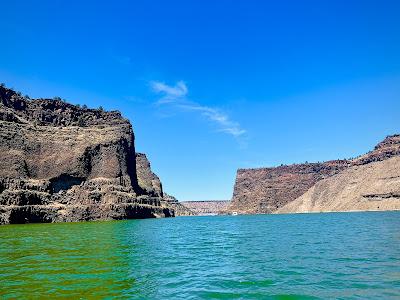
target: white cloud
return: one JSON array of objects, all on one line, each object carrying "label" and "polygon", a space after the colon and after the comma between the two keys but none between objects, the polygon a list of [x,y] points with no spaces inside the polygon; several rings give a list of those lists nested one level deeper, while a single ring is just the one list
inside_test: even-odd
[{"label": "white cloud", "polygon": [[151,81],[150,84],[153,91],[159,93],[164,94],[164,98],[175,99],[184,97],[187,95],[188,91],[186,84],[182,81],[178,81],[175,86],[170,86],[162,82],[156,81]]},{"label": "white cloud", "polygon": [[216,108],[200,105],[201,104],[187,100],[188,89],[186,85],[183,81],[178,81],[174,86],[170,86],[162,82],[156,81],[151,81],[151,87],[154,92],[163,94],[163,97],[157,101],[157,105],[168,105],[183,111],[193,111],[198,112],[208,120],[218,125],[218,130],[236,137],[243,135],[246,131],[242,129],[239,123],[231,120],[227,114]]}]

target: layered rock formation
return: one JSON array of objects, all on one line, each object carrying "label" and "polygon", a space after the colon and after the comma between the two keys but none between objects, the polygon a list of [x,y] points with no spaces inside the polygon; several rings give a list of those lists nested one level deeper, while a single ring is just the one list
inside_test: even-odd
[{"label": "layered rock formation", "polygon": [[145,154],[141,153],[136,153],[136,163],[137,175],[138,183],[140,187],[145,193],[154,197],[162,198],[161,205],[173,211],[175,216],[189,216],[194,215],[192,211],[184,206],[174,197],[164,192],[162,186],[161,182],[158,176],[151,170],[151,166],[150,162]]},{"label": "layered rock formation", "polygon": [[196,215],[216,215],[225,214],[230,201],[226,200],[210,200],[206,201],[184,201],[180,202],[181,204],[189,209]]},{"label": "layered rock formation", "polygon": [[138,185],[139,185],[145,194],[160,198],[163,198],[163,191],[161,182],[159,178],[151,169],[151,165],[147,157],[144,153],[136,153],[136,165]]},{"label": "layered rock formation", "polygon": [[[390,209],[398,209],[400,202],[387,202],[387,200],[396,198],[385,196],[378,206],[375,202],[358,203],[366,198],[361,195],[376,194],[389,195],[397,193],[393,187],[397,185],[400,189],[397,179],[386,181],[377,179],[382,177],[380,171],[384,171],[391,158],[394,162],[400,155],[400,135],[394,135],[388,137],[376,146],[374,150],[366,154],[351,160],[339,160],[320,163],[309,163],[275,167],[276,168],[242,169],[238,170],[231,204],[227,210],[231,212],[236,211],[240,213],[266,213],[281,212],[310,211],[314,209],[318,211],[343,210],[355,210]],[[370,176],[369,182],[379,186],[374,192],[369,190],[363,185],[356,185],[347,174],[357,177],[363,171],[355,172],[355,170],[369,170],[375,173]],[[346,196],[338,192],[348,183],[354,185],[358,192],[351,193]],[[392,172],[395,176],[400,175],[400,169],[394,167]],[[337,180],[341,181],[339,185],[333,185]],[[320,204],[314,207],[318,197]],[[363,180],[359,177],[359,182],[368,182]],[[321,199],[328,196],[332,199]]]},{"label": "layered rock formation", "polygon": [[336,174],[345,169],[348,165],[347,161],[330,161],[332,162],[304,164],[281,166],[275,168],[243,169],[238,170],[231,204],[228,210],[244,213],[270,213],[295,199],[300,196],[317,182],[320,180]]},{"label": "layered rock formation", "polygon": [[165,193],[163,198],[165,202],[166,200],[166,206],[171,208],[174,210],[175,216],[192,216],[196,215],[196,213],[186,206],[181,202],[180,202],[174,197]]},{"label": "layered rock formation", "polygon": [[291,213],[314,212],[339,211],[356,211],[379,210],[400,210],[400,157],[393,157],[386,160],[359,165],[351,167],[336,175],[320,181],[316,184],[300,197],[277,210],[276,213]]},{"label": "layered rock formation", "polygon": [[131,124],[116,111],[108,112],[101,110],[81,108],[58,100],[42,99],[30,100],[7,88],[0,87],[0,223],[53,222],[173,216],[173,211],[162,205],[162,195],[157,188],[156,184],[149,189],[148,181],[139,181],[137,176],[142,174],[140,159],[137,173],[133,131]]}]

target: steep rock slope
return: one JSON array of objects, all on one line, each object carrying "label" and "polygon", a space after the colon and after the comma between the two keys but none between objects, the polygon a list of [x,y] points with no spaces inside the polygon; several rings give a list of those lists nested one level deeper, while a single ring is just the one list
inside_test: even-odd
[{"label": "steep rock slope", "polygon": [[182,205],[176,198],[163,192],[162,184],[158,176],[152,171],[150,162],[147,157],[144,153],[136,153],[136,165],[138,184],[142,191],[151,196],[156,197],[162,198],[161,205],[171,210],[175,216],[187,216],[194,215],[191,210]]},{"label": "steep rock slope", "polygon": [[398,156],[389,159],[351,167],[336,175],[318,182],[303,195],[276,211],[276,213],[292,213],[315,212],[340,211],[358,211],[381,210],[400,210],[400,157]]},{"label": "steep rock slope", "polygon": [[197,214],[193,212],[193,211],[184,205],[180,202],[174,197],[165,193],[164,194],[164,201],[166,201],[166,206],[170,207],[174,210],[175,216],[192,216]]},{"label": "steep rock slope", "polygon": [[227,211],[236,211],[242,213],[270,213],[299,197],[318,181],[338,173],[348,167],[348,162],[343,160],[331,161],[323,163],[315,163],[281,166],[274,168],[246,169],[238,169],[232,200],[230,205]]},{"label": "steep rock slope", "polygon": [[151,165],[147,157],[144,153],[136,153],[136,165],[138,184],[143,191],[145,193],[153,196],[162,198],[163,196],[162,184],[159,178],[151,169]]},{"label": "steep rock slope", "polygon": [[82,108],[57,100],[42,99],[30,100],[7,88],[0,87],[0,223],[52,222],[136,218],[170,216],[172,212],[167,208],[161,206],[161,196],[149,193],[138,185],[133,130],[128,120],[122,118],[119,112],[106,112],[99,110]]},{"label": "steep rock slope", "polygon": [[271,213],[293,201],[302,195],[318,182],[325,179],[340,173],[350,167],[357,166],[366,165],[373,162],[383,161],[392,157],[400,155],[400,135],[394,135],[388,137],[376,146],[374,150],[366,154],[351,160],[341,160],[329,161],[321,163],[314,163],[298,164],[286,166],[281,166],[273,168],[245,169],[238,169],[232,201],[227,211],[236,211],[240,213]]}]

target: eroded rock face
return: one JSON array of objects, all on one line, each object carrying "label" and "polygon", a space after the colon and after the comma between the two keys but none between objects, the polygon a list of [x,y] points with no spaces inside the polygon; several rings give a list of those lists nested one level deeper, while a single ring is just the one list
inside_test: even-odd
[{"label": "eroded rock face", "polygon": [[145,154],[141,153],[136,153],[136,164],[138,184],[145,194],[152,195],[152,196],[162,198],[163,196],[162,184],[159,178],[151,169],[151,165]]},{"label": "eroded rock face", "polygon": [[175,216],[193,216],[197,214],[191,210],[191,209],[184,205],[183,204],[183,203],[178,201],[175,197],[164,193],[164,197],[163,198],[167,207],[171,207],[174,210]]},{"label": "eroded rock face", "polygon": [[366,164],[352,166],[335,176],[320,181],[298,198],[279,209],[274,213],[297,213],[320,212],[347,211],[368,211],[391,210],[400,210],[400,156],[396,156],[385,160],[376,161]]},{"label": "eroded rock face", "polygon": [[270,213],[299,197],[320,180],[336,174],[348,167],[348,161],[330,161],[332,162],[290,165],[280,166],[275,168],[243,169],[238,169],[232,200],[228,210],[243,213]]},{"label": "eroded rock face", "polygon": [[383,161],[400,155],[400,135],[387,136],[388,137],[376,146],[374,150],[366,154],[351,160],[343,160],[329,161],[321,163],[311,163],[291,165],[286,165],[273,168],[243,169],[238,170],[231,204],[227,210],[231,212],[236,211],[243,214],[249,213],[272,213],[287,205],[304,194],[318,182],[339,174],[350,167],[366,165],[375,162]]},{"label": "eroded rock face", "polygon": [[141,153],[136,153],[136,168],[137,172],[138,184],[141,190],[145,193],[154,197],[161,198],[161,206],[169,209],[174,216],[190,216],[195,214],[191,210],[184,206],[174,197],[163,192],[162,184],[158,176],[152,171],[150,162],[145,154]]},{"label": "eroded rock face", "polygon": [[137,218],[171,216],[174,212],[161,205],[162,195],[148,191],[139,186],[137,174],[133,132],[131,124],[117,112],[106,112],[101,110],[85,109],[57,100],[42,99],[29,100],[6,88],[0,86],[0,223],[51,222]]},{"label": "eroded rock face", "polygon": [[216,215],[227,214],[226,210],[231,201],[226,200],[207,200],[205,201],[185,201],[181,202],[182,205],[189,209],[196,215]]}]

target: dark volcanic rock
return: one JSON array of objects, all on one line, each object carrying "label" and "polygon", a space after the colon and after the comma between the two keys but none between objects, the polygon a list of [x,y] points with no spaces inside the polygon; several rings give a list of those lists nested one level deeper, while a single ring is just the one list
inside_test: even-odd
[{"label": "dark volcanic rock", "polygon": [[382,161],[390,158],[396,156],[400,155],[400,134],[396,134],[387,137],[375,147],[373,151],[371,151],[352,160],[353,165],[362,165],[367,164],[373,162]]},{"label": "dark volcanic rock", "polygon": [[114,219],[171,216],[174,212],[161,204],[162,194],[157,189],[147,190],[147,186],[140,187],[138,177],[142,170],[137,172],[133,130],[129,121],[121,117],[119,112],[106,112],[101,110],[85,109],[57,100],[43,99],[29,100],[9,89],[0,86],[0,223],[53,222]]},{"label": "dark volcanic rock", "polygon": [[329,161],[321,163],[311,163],[288,165],[270,168],[246,169],[238,169],[232,200],[230,205],[227,211],[242,213],[271,213],[286,205],[301,196],[318,182],[335,175],[353,166],[359,166],[388,159],[395,156],[400,155],[400,135],[394,135],[388,137],[376,146],[374,150],[366,154],[350,160],[341,160]]},{"label": "dark volcanic rock", "polygon": [[180,202],[174,197],[165,193],[163,198],[166,203],[167,208],[168,207],[170,207],[174,210],[175,216],[192,216],[197,214],[191,210],[191,209],[184,205]]},{"label": "dark volcanic rock", "polygon": [[136,153],[136,164],[138,184],[143,193],[150,195],[154,197],[162,198],[161,203],[162,206],[171,210],[171,213],[175,216],[187,216],[194,215],[194,213],[184,206],[174,197],[163,192],[162,184],[159,178],[151,169],[151,165],[145,154],[141,153]]},{"label": "dark volcanic rock", "polygon": [[151,169],[151,165],[145,154],[141,153],[136,153],[136,159],[137,177],[139,186],[143,191],[145,193],[149,195],[162,198],[163,196],[162,184],[159,178]]}]

